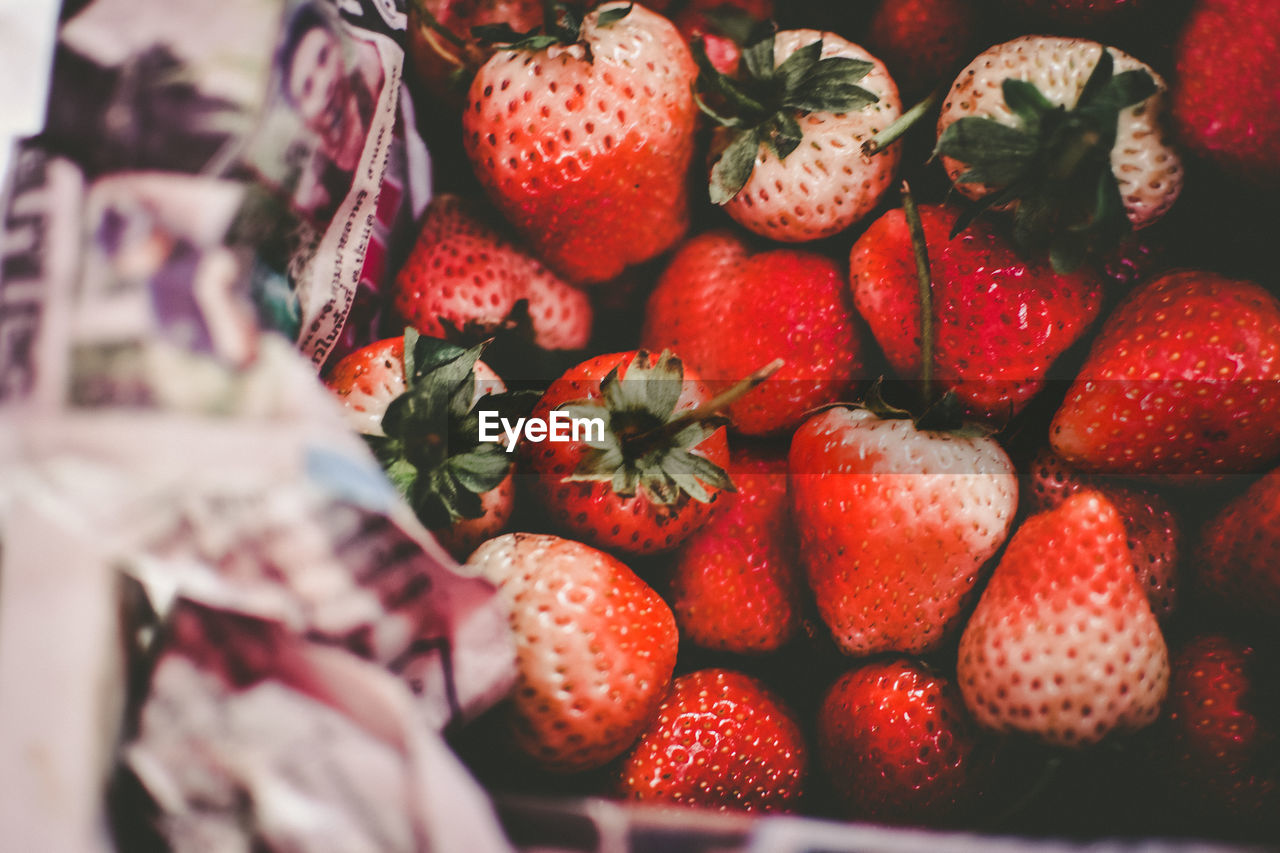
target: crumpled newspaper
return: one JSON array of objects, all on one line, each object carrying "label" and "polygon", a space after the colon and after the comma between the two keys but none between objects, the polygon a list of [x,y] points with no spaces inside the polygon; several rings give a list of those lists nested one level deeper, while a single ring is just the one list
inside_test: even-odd
[{"label": "crumpled newspaper", "polygon": [[[385,278],[395,222],[426,202],[421,183],[395,171],[414,159],[398,84],[401,57],[392,34],[404,16],[386,3],[239,0],[233,10],[270,16],[279,37],[339,38],[352,76],[338,89],[369,83],[362,149],[311,124],[302,109],[286,121],[273,114],[279,91],[241,109],[254,121],[206,125],[186,137],[200,163],[149,163],[154,141],[118,134],[117,108],[132,116],[157,102],[139,86],[137,51],[113,55],[82,21],[120,14],[189,15],[202,4],[173,6],[148,0],[93,0],[71,23],[81,27],[67,42],[102,64],[112,92],[98,136],[83,139],[105,159],[77,159],[73,134],[20,149],[0,196],[0,648],[0,816],[6,850],[129,850],[151,838],[175,850],[509,850],[486,796],[449,752],[439,732],[501,700],[514,675],[511,637],[490,585],[462,573],[400,501],[315,376],[358,318],[362,286]],[[197,85],[202,33],[185,31],[166,56],[150,51],[145,67],[169,69],[161,103],[185,105],[204,121],[217,104],[287,82],[280,49],[241,85],[212,92]],[[136,42],[175,27],[153,21],[131,32]],[[288,229],[258,232],[275,209]],[[216,146],[197,147],[213,129],[224,134]]]}]

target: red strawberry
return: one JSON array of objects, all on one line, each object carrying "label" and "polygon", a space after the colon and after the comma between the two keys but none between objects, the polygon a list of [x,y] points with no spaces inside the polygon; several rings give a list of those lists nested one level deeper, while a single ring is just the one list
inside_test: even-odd
[{"label": "red strawberry", "polygon": [[1280,432],[1274,427],[1280,404],[1280,300],[1258,285],[1199,271],[1180,271],[1161,276],[1130,294],[1107,319],[1066,398],[1051,423],[1051,446],[1068,462],[1086,470],[1168,478],[1248,472],[1262,469],[1280,458]]},{"label": "red strawberry", "polygon": [[541,24],[543,16],[542,4],[536,0],[411,0],[407,3],[406,50],[414,76],[422,88],[438,100],[460,110],[464,102],[466,88],[475,72],[495,51],[473,35],[473,28],[505,24],[522,33]]},{"label": "red strawberry", "polygon": [[574,283],[607,281],[627,267],[663,252],[683,236],[689,221],[687,175],[692,155],[696,111],[691,88],[696,70],[681,36],[669,21],[641,6],[609,2],[587,15],[581,26],[562,18],[553,35],[519,41],[494,55],[476,74],[463,117],[464,144],[479,180],[504,216],[511,221],[545,262]]},{"label": "red strawberry", "polygon": [[900,659],[868,664],[845,673],[828,690],[817,713],[818,754],[848,816],[879,822],[941,824],[971,808],[983,787],[991,764],[976,727],[972,724],[955,683],[918,663]]},{"label": "red strawberry", "polygon": [[[944,389],[952,389],[972,413],[999,422],[1019,412],[1042,387],[1051,364],[1088,329],[1100,311],[1103,291],[1096,275],[1083,269],[1070,273],[1055,273],[1046,263],[1026,261],[985,222],[974,222],[954,238],[949,238],[958,216],[953,208],[927,205],[919,207],[930,264],[934,326],[934,377]],[[851,249],[850,276],[856,306],[898,375],[913,378],[921,372],[920,305],[917,271],[908,224],[902,209],[892,209],[871,225]]]},{"label": "red strawberry", "polygon": [[620,794],[628,799],[672,802],[694,806],[752,811],[787,811],[794,807],[801,795],[806,771],[807,752],[802,734],[790,710],[758,680],[728,669],[705,669],[676,678],[655,717],[621,766]]},{"label": "red strawberry", "polygon": [[517,678],[512,697],[511,715],[516,743],[545,768],[574,772],[601,766],[625,751],[653,716],[668,687],[674,666],[678,640],[674,618],[665,602],[629,568],[611,556],[579,543],[552,536],[516,533],[489,540],[473,553],[465,568],[495,584],[506,609],[516,644]]},{"label": "red strawberry", "polygon": [[1087,489],[1097,490],[1109,500],[1122,517],[1139,582],[1157,619],[1164,625],[1176,611],[1179,562],[1182,540],[1181,524],[1169,502],[1157,492],[1130,485],[1104,481],[1075,471],[1047,447],[1033,458],[1028,473],[1031,485],[1028,504],[1031,513],[1043,512],[1058,507],[1067,497]]},{"label": "red strawberry", "polygon": [[1031,517],[1016,531],[967,625],[960,641],[957,676],[967,706],[979,722],[994,729],[1025,731],[1053,744],[1076,745],[1094,743],[1113,730],[1138,729],[1155,721],[1166,692],[1169,670],[1165,641],[1136,576],[1123,522],[1115,508],[1099,492],[1085,491],[1069,497],[1054,510]]},{"label": "red strawberry", "polygon": [[727,77],[715,69],[705,54],[694,52],[699,65],[698,89],[706,112],[721,126],[713,143],[714,160],[710,173],[710,199],[746,228],[776,241],[799,242],[835,235],[868,214],[889,187],[900,156],[897,145],[874,157],[864,154],[861,146],[899,117],[901,109],[897,88],[882,63],[862,48],[833,33],[810,30],[786,30],[744,47],[739,79]]},{"label": "red strawberry", "polygon": [[1198,585],[1233,613],[1248,616],[1273,627],[1280,612],[1280,468],[1269,473],[1232,501],[1204,526],[1194,562],[1198,575]]},{"label": "red strawberry", "polygon": [[1024,249],[1039,252],[1047,249],[1056,270],[1074,269],[1088,256],[1108,252],[1128,231],[1149,226],[1165,214],[1181,192],[1182,168],[1179,156],[1165,139],[1162,114],[1165,107],[1165,84],[1150,67],[1123,52],[1087,40],[1042,36],[1025,36],[987,49],[962,70],[947,95],[939,118],[937,151],[958,191],[987,205],[1014,207],[1014,236]]},{"label": "red strawberry", "polygon": [[896,81],[903,96],[909,98],[921,96],[947,80],[961,62],[970,55],[976,31],[975,13],[972,0],[880,0],[873,12],[867,37],[867,47],[884,61]]},{"label": "red strawberry", "polygon": [[746,43],[754,26],[774,17],[774,0],[691,0],[672,20],[691,47],[698,41],[715,68],[722,73],[732,75],[739,69],[740,45]]},{"label": "red strawberry", "polygon": [[[472,415],[482,399],[488,409],[505,410],[508,396],[502,380],[478,358],[479,348],[470,351],[411,332],[404,336],[375,342],[342,358],[326,378],[326,384],[341,402],[352,428],[364,435],[393,482],[444,547],[458,559],[464,559],[482,541],[500,532],[513,512],[514,493],[511,460],[495,445],[479,443]],[[412,381],[406,382],[406,341],[409,345]],[[472,391],[460,396],[463,387]]]},{"label": "red strawberry", "polygon": [[919,429],[909,420],[883,418],[865,409],[833,408],[812,417],[795,432],[789,458],[793,511],[808,579],[821,615],[840,646],[847,654],[862,655],[885,651],[919,653],[935,649],[955,625],[984,564],[995,554],[1007,535],[1017,507],[1017,483],[1012,464],[995,440]]},{"label": "red strawberry", "polygon": [[669,597],[683,638],[702,647],[739,653],[755,653],[776,650],[792,639],[800,629],[802,576],[795,550],[787,490],[787,463],[785,454],[763,450],[735,451],[730,469],[737,493],[722,497],[722,506],[707,524],[693,534],[678,553],[672,573]]},{"label": "red strawberry", "polygon": [[644,554],[672,549],[706,521],[721,492],[733,487],[724,471],[729,459],[725,430],[703,423],[692,411],[712,399],[706,387],[669,352],[656,357],[643,350],[598,356],[572,368],[552,383],[529,417],[546,421],[553,410],[564,409],[569,416],[604,420],[603,435],[588,443],[585,428],[578,440],[538,443],[522,442],[521,450],[532,494],[562,529],[600,546]]},{"label": "red strawberry", "polygon": [[748,434],[761,434],[794,428],[808,410],[844,397],[853,382],[865,374],[863,334],[850,304],[843,270],[834,261],[814,253],[791,250],[751,252],[741,239],[726,231],[713,231],[697,236],[679,249],[648,300],[641,343],[654,351],[671,347],[706,381],[737,379],[771,358],[780,357],[786,364],[760,388],[729,409],[736,429]]},{"label": "red strawberry", "polygon": [[585,346],[592,331],[592,310],[586,294],[568,285],[505,238],[482,218],[479,208],[453,195],[435,197],[424,216],[418,238],[394,284],[394,306],[400,316],[424,335],[443,338],[450,327],[487,334],[509,322],[521,299],[526,303],[536,346],[546,349],[577,349]]},{"label": "red strawberry", "polygon": [[1185,23],[1176,48],[1177,77],[1173,93],[1173,117],[1183,144],[1210,160],[1239,180],[1280,187],[1280,5],[1270,0],[1197,0]]},{"label": "red strawberry", "polygon": [[1267,691],[1274,693],[1275,668],[1267,669],[1259,649],[1219,635],[1200,635],[1190,640],[1173,656],[1169,695],[1164,715],[1153,737],[1160,782],[1171,793],[1174,808],[1229,822],[1234,829],[1237,822],[1280,824],[1280,719],[1262,696]]}]

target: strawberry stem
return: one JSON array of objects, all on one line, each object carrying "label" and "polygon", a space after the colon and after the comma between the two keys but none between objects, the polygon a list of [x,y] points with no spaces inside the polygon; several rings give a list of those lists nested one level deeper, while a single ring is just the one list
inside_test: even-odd
[{"label": "strawberry stem", "polygon": [[869,157],[884,151],[887,147],[898,140],[908,130],[937,104],[941,96],[941,89],[937,89],[912,107],[871,139],[863,143],[862,153]]},{"label": "strawberry stem", "polygon": [[690,425],[701,421],[724,410],[763,382],[783,367],[785,363],[783,359],[777,358],[767,365],[759,369],[711,399],[687,411],[661,426],[632,437],[633,442],[674,435]]},{"label": "strawberry stem", "polygon": [[932,401],[933,357],[934,334],[933,329],[931,272],[923,226],[918,209],[908,183],[902,182],[902,200],[916,264],[920,306],[921,348],[921,392],[926,408]]}]

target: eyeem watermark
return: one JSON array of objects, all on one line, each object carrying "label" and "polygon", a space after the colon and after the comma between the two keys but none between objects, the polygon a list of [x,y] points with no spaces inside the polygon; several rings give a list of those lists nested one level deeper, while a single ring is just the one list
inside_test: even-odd
[{"label": "eyeem watermark", "polygon": [[598,417],[575,417],[564,411],[558,410],[551,411],[548,418],[519,418],[513,423],[495,411],[480,410],[478,438],[483,442],[500,442],[505,435],[505,448],[508,453],[513,451],[522,435],[528,442],[539,443],[546,441],[557,442],[604,441],[605,420]]}]

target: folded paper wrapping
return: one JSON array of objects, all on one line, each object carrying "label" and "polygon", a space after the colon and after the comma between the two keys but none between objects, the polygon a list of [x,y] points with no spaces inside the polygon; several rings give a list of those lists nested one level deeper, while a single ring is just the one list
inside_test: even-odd
[{"label": "folded paper wrapping", "polygon": [[[270,184],[262,151],[230,168],[185,170],[146,157],[169,149],[123,132],[108,108],[100,133],[80,133],[81,144],[111,157],[78,161],[29,146],[18,155],[4,199],[0,276],[0,766],[0,819],[7,849],[89,851],[131,848],[135,834],[157,831],[173,849],[505,850],[488,801],[437,734],[445,722],[475,714],[504,696],[513,675],[512,639],[487,583],[463,576],[387,485],[362,443],[348,432],[315,372],[340,339],[363,281],[386,273],[370,260],[375,240],[392,238],[386,226],[426,202],[411,178],[386,176],[414,159],[398,105],[399,56],[393,39],[356,25],[395,16],[380,4],[334,6],[291,2],[235,6],[295,21],[311,5],[334,30],[364,43],[368,75],[380,82],[357,170],[321,220],[307,220],[286,204],[282,218],[313,237],[293,242],[296,278],[284,289],[303,323],[286,338],[258,326],[264,316],[263,283],[283,278],[266,248],[254,242],[266,198],[295,184]],[[126,70],[109,79],[113,106],[146,118],[157,93],[137,86],[136,52],[116,56]],[[136,0],[95,0],[84,13],[191,15],[200,9]],[[108,780],[144,794],[108,808]],[[192,93],[179,75],[160,96],[190,103]],[[108,64],[78,19],[80,49]],[[173,57],[147,49],[144,64],[177,68]],[[189,61],[191,38],[165,47]]]},{"label": "folded paper wrapping", "polygon": [[[306,364],[283,342],[253,365],[278,383],[277,410],[249,420],[147,412],[5,409],[3,474],[3,618],[0,622],[0,731],[6,832],[32,850],[107,849],[102,792],[116,737],[124,729],[121,651],[158,660],[141,708],[141,727],[126,748],[127,763],[161,809],[160,823],[174,849],[196,849],[200,838],[239,834],[245,849],[257,838],[271,849],[414,850],[472,816],[467,836],[503,849],[484,796],[450,758],[435,732],[447,719],[489,706],[505,692],[513,669],[509,634],[486,584],[462,576],[391,492],[361,444],[350,435]],[[121,619],[117,592],[121,573],[136,578],[161,619],[144,646]],[[390,786],[402,808],[369,808],[362,790]],[[208,809],[210,786],[226,795],[227,810]]]}]

